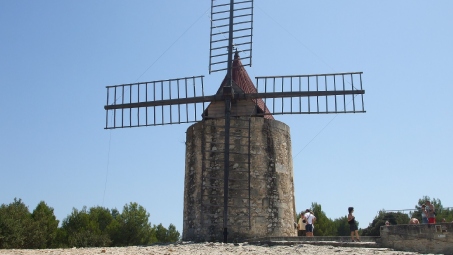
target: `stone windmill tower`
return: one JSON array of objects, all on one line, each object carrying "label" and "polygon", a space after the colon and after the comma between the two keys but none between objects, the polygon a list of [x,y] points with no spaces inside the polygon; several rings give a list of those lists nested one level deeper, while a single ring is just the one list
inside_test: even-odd
[{"label": "stone windmill tower", "polygon": [[[255,85],[247,74],[245,66],[251,66],[253,14],[253,0],[211,0],[211,27],[210,72],[226,71],[226,75],[216,94],[205,97],[203,89],[203,76],[198,76],[111,86],[107,86],[106,129],[188,123],[195,123],[187,129],[185,166],[183,240],[199,241],[244,240],[250,238],[273,236],[295,236],[293,225],[295,214],[293,172],[290,131],[287,125],[274,119],[274,115],[291,114],[313,114],[365,112],[363,103],[362,72],[324,74],[256,77]],[[239,58],[239,52],[246,57]]]},{"label": "stone windmill tower", "polygon": [[[263,99],[237,99],[232,102],[231,111],[229,155],[230,159],[228,197],[227,201],[229,238],[242,239],[270,236],[294,236],[293,222],[295,213],[293,174],[291,147],[290,130],[288,126],[274,119],[265,105]],[[186,158],[184,210],[183,240],[209,241],[222,239],[223,213],[225,173],[223,165],[224,161],[225,145],[224,141],[225,129],[224,106],[223,102],[212,102],[204,111],[203,120],[189,127],[187,131],[186,146]],[[233,90],[241,97],[257,91],[236,53],[233,63]],[[227,83],[226,77],[218,91],[219,95]]]}]

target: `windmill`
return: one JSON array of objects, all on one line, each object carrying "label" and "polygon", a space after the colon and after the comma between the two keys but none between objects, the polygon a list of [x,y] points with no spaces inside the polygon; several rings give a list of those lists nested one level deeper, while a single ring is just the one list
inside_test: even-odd
[{"label": "windmill", "polygon": [[[274,115],[299,114],[364,113],[362,81],[362,72],[257,77],[254,86],[244,67],[252,65],[253,6],[253,0],[211,0],[211,19],[209,72],[226,72],[226,76],[216,94],[208,96],[204,95],[203,76],[198,76],[107,86],[106,121],[106,129],[110,129],[188,123],[196,123],[188,134],[191,141],[186,150],[195,143],[200,146],[185,154],[199,154],[199,159],[191,160],[186,158],[186,187],[186,192],[197,193],[193,196],[185,194],[185,200],[194,200],[185,204],[185,214],[194,216],[187,216],[187,239],[207,240],[203,235],[209,235],[212,241],[218,239],[218,222],[221,218],[223,242],[227,242],[229,237],[251,237],[243,232],[253,232],[253,236],[267,234],[261,230],[251,231],[252,227],[264,225],[269,222],[252,222],[251,215],[256,216],[258,210],[252,211],[257,202],[252,197],[258,190],[253,183],[253,170],[261,163],[254,158],[264,153],[269,160],[268,165],[275,171],[289,169],[288,185],[292,185],[292,160],[289,152],[286,157],[284,166],[275,159],[275,143],[284,144],[283,150],[290,151],[289,130],[276,140],[271,140],[280,135],[268,130],[276,125],[278,130],[285,130],[285,126],[264,122],[263,119],[272,120]],[[262,129],[273,133],[267,136],[267,147],[271,146],[271,157],[253,144],[266,144],[253,134]],[[262,204],[267,208],[281,208],[277,205],[280,198]],[[288,213],[290,220],[294,212],[294,204],[289,206]],[[272,223],[268,227],[267,233],[283,233],[274,230]],[[187,182],[187,178],[195,178],[197,188]],[[268,192],[279,193],[268,183]],[[279,213],[268,209],[272,219]],[[270,183],[275,183],[276,176],[269,176]],[[191,177],[198,170],[198,177]],[[287,203],[295,203],[292,197]],[[290,187],[288,193],[294,192]],[[235,154],[232,158],[229,153]]]}]

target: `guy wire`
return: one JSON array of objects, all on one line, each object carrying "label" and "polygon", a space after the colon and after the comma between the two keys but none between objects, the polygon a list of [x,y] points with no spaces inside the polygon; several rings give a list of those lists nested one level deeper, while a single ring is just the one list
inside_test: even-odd
[{"label": "guy wire", "polygon": [[[193,27],[209,10],[209,7],[205,12],[196,19],[182,34],[153,62],[151,64],[142,74],[138,76],[134,83],[138,81],[160,58],[164,55]],[[111,141],[112,131],[110,128],[109,133],[109,142],[108,149],[106,173],[104,188],[103,196],[102,201],[102,205],[104,205],[106,189],[107,185],[109,170],[110,153],[111,147]],[[122,96],[120,96],[114,99],[115,104],[121,97]],[[114,111],[110,111],[110,116],[112,116]],[[112,121],[113,121],[111,117],[110,119]],[[126,89],[128,89],[127,86]]]}]

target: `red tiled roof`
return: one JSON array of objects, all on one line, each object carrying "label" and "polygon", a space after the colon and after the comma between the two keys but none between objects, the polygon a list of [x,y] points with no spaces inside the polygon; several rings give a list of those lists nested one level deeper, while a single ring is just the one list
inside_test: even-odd
[{"label": "red tiled roof", "polygon": [[[241,61],[238,53],[236,51],[233,62],[232,78],[235,84],[246,94],[253,93],[257,93],[257,89],[250,78]],[[261,111],[265,113],[264,118],[270,119],[274,119],[269,110],[266,106],[263,100],[261,98],[257,99],[251,99],[258,107]],[[226,76],[223,81],[221,87],[225,85],[228,77]]]}]

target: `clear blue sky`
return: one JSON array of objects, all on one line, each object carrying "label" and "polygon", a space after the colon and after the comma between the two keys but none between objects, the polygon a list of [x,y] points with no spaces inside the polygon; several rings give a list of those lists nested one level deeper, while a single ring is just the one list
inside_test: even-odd
[{"label": "clear blue sky", "polygon": [[[106,91],[105,86],[109,85],[201,75],[205,75],[205,95],[214,94],[225,73],[208,75],[210,0],[88,1],[60,1],[2,0],[0,7],[0,203],[9,204],[16,197],[22,199],[32,211],[41,200],[54,208],[56,217],[61,221],[75,208],[98,206],[121,209],[128,202],[138,202],[150,213],[150,223],[168,226],[171,222],[182,232],[185,146],[185,132],[189,124],[109,130],[104,130]],[[452,186],[453,172],[453,81],[453,1],[382,0],[308,1],[295,0],[269,1],[256,0],[254,13],[253,66],[247,69],[252,79],[257,76],[363,71],[366,114],[276,116],[291,127],[297,212],[309,207],[313,201],[321,204],[328,217],[333,219],[346,215],[348,206],[353,206],[361,228],[368,226],[380,209],[411,209],[423,195],[441,199],[444,206],[453,206]]]}]

